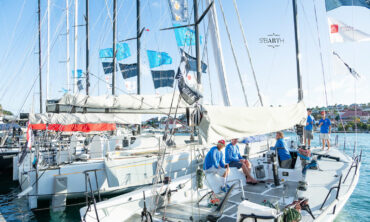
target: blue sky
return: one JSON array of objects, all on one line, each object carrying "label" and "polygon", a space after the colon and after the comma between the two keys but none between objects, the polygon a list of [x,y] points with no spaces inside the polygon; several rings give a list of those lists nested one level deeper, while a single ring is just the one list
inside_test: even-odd
[{"label": "blue sky", "polygon": [[[305,103],[309,106],[325,105],[325,98],[318,37],[320,37],[329,104],[341,103],[370,102],[370,68],[368,60],[370,56],[370,42],[356,43],[330,44],[324,1],[312,0],[308,1],[298,0],[298,11],[301,67],[303,82]],[[252,1],[237,0],[238,5],[257,77],[265,104],[279,105],[295,103],[297,99],[297,91],[293,25],[291,0],[268,0]],[[0,105],[16,113],[20,111],[29,112],[33,103],[38,112],[38,84],[37,1],[24,0],[0,1],[0,25],[2,32],[0,36]],[[155,69],[177,69],[180,57],[173,31],[159,31],[159,29],[171,26],[170,17],[167,0],[141,0],[142,25],[149,29],[142,38],[142,94],[171,93],[172,88],[154,89],[145,50],[155,50],[168,52],[173,59],[173,64],[160,67]],[[90,70],[93,75],[91,79],[91,94],[100,95],[109,93],[105,83],[95,77],[105,79],[98,53],[100,48],[112,47],[111,21],[112,11],[112,0],[95,0],[90,2]],[[49,98],[58,98],[62,96],[61,88],[67,88],[67,76],[65,63],[66,51],[65,0],[52,0],[51,17],[50,90]],[[243,77],[250,106],[257,104],[258,98],[238,22],[231,0],[222,0],[223,5]],[[217,0],[216,4],[232,105],[243,106],[244,102],[240,83],[232,55],[228,38]],[[118,0],[118,40],[130,38],[136,35],[136,8],[133,0]],[[363,8],[347,7],[333,10],[330,15],[365,32],[370,34],[370,11]],[[210,82],[212,87],[212,97],[215,104],[222,104],[219,85],[215,70],[211,45],[208,44],[210,74],[203,75],[204,103],[211,103]],[[45,93],[46,77],[46,0],[42,0],[42,10],[43,87]],[[85,29],[82,25],[79,29],[78,48],[78,68],[85,70]],[[280,47],[271,48],[259,43],[259,39],[273,33],[278,33],[285,41]],[[341,57],[363,77],[356,81],[340,63],[332,59],[331,53],[332,49],[340,53]],[[126,63],[134,63],[136,59],[136,45],[134,41],[129,43],[132,56],[122,61]],[[84,24],[85,1],[79,0],[79,24]],[[121,74],[117,73],[118,93],[127,92]],[[73,47],[73,30],[71,26],[70,35],[71,70],[74,68]],[[74,1],[70,0],[70,26],[74,21]],[[207,28],[207,19],[200,27],[203,37]],[[318,31],[317,33],[314,10],[314,2],[316,7],[318,20]],[[192,1],[189,1],[189,11],[191,11]],[[137,81],[133,78],[128,81]]]}]

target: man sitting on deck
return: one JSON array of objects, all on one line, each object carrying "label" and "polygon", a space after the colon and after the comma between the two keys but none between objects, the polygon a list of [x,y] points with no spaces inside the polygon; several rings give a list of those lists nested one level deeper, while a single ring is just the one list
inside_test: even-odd
[{"label": "man sitting on deck", "polygon": [[223,177],[224,179],[224,183],[222,187],[221,188],[222,191],[226,192],[228,188],[227,184],[226,184],[228,173],[229,175],[229,165],[224,163],[222,150],[225,146],[225,141],[223,140],[219,140],[217,146],[212,147],[205,157],[203,169],[204,169],[205,173],[215,173]]},{"label": "man sitting on deck", "polygon": [[275,146],[270,148],[271,150],[275,150],[277,149],[280,161],[280,167],[283,168],[287,168],[287,169],[291,168],[292,159],[289,151],[286,147],[284,140],[284,136],[283,132],[280,131],[276,133],[276,138],[277,140]]},{"label": "man sitting on deck", "polygon": [[250,184],[256,184],[257,180],[252,177],[251,172],[251,163],[247,160],[243,158],[240,154],[239,148],[237,144],[238,139],[232,139],[230,143],[226,146],[225,153],[225,162],[229,164],[230,167],[235,167],[238,169],[242,168],[243,172],[245,175],[247,179],[247,183]]}]

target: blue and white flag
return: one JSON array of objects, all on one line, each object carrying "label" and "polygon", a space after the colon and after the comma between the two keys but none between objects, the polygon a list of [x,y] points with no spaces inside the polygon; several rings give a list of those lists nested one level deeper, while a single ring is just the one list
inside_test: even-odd
[{"label": "blue and white flag", "polygon": [[149,62],[150,68],[154,68],[160,66],[164,64],[172,64],[172,58],[167,54],[169,53],[164,52],[160,52],[149,50],[147,50],[147,54]]},{"label": "blue and white flag", "polygon": [[[126,43],[119,43],[117,44],[116,45],[116,58],[119,62],[120,61],[131,56],[130,50],[128,44]],[[99,52],[99,57],[102,58],[113,58],[113,49],[111,48],[107,48],[105,49],[101,49]]]},{"label": "blue and white flag", "polygon": [[80,91],[84,89],[82,82],[82,80],[78,80],[77,82],[78,90]]},{"label": "blue and white flag", "polygon": [[75,74],[75,70],[72,70],[72,78],[78,78],[79,79],[83,77],[83,73],[81,69],[77,69],[77,77]]},{"label": "blue and white flag", "polygon": [[174,70],[167,70],[153,71],[153,70],[151,71],[155,89],[162,87],[173,87],[175,73]]},{"label": "blue and white flag", "polygon": [[109,74],[113,73],[113,62],[102,62],[103,70],[104,70],[104,74]]},{"label": "blue and white flag", "polygon": [[116,45],[116,51],[117,49],[116,58],[119,62],[120,61],[131,56],[130,50],[129,47],[127,43],[119,43],[117,44]]},{"label": "blue and white flag", "polygon": [[[192,71],[196,72],[197,70],[197,63],[196,58],[191,56],[182,49],[180,48],[181,53],[185,56],[186,60],[187,63],[185,67],[187,70],[188,71]],[[202,60],[201,62],[201,69],[203,73],[206,73],[207,68],[207,64],[205,64]]]},{"label": "blue and white flag", "polygon": [[364,7],[370,9],[370,0],[325,0],[326,10],[327,11],[333,10],[339,7],[344,6],[357,6]]},{"label": "blue and white flag", "polygon": [[172,20],[178,22],[188,22],[188,1],[186,0],[168,0],[169,2],[170,9],[172,16]]},{"label": "blue and white flag", "polygon": [[[195,39],[195,31],[192,29],[187,27],[183,27],[181,28],[176,28],[174,29],[176,41],[178,46],[182,46],[189,45],[187,46],[194,45],[195,45],[196,40]],[[200,36],[200,44],[202,44],[202,36]],[[175,27],[181,26],[178,24],[174,24],[174,28]]]},{"label": "blue and white flag", "polygon": [[131,78],[132,77],[137,76],[137,63],[131,64],[121,64],[120,62],[119,66],[122,74],[123,79]]}]

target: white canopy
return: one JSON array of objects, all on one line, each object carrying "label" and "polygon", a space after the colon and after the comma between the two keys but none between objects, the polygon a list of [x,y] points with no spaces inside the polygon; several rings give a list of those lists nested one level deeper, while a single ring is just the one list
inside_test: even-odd
[{"label": "white canopy", "polygon": [[29,119],[31,124],[55,124],[68,125],[72,124],[103,123],[129,124],[141,124],[141,115],[137,114],[124,114],[102,113],[88,113],[84,114],[76,113],[71,114],[67,113],[43,113],[41,114],[30,114]]},{"label": "white canopy", "polygon": [[297,124],[304,125],[307,117],[306,108],[303,102],[297,104],[279,107],[260,107],[256,108],[242,107],[204,106],[205,111],[199,127],[201,136],[208,142],[215,142],[221,139],[228,139],[259,135],[274,132],[290,128]]},{"label": "white canopy", "polygon": [[[179,93],[176,92],[173,100],[173,94],[157,95],[129,95],[125,94],[116,96],[109,95],[97,96],[88,96],[80,94],[70,95],[72,94],[65,94],[60,100],[57,104],[64,105],[69,105],[79,107],[93,108],[104,109],[112,109],[116,112],[136,113],[140,113],[163,114],[168,112],[171,107],[172,102],[172,111],[174,112],[177,106],[178,101]],[[185,108],[189,106],[181,99],[179,107],[178,113],[185,113]]]}]

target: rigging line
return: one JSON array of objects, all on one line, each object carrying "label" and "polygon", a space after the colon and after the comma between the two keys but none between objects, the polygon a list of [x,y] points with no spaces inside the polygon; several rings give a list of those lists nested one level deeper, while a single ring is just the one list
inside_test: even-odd
[{"label": "rigging line", "polygon": [[243,38],[245,48],[249,59],[250,65],[254,80],[258,95],[261,106],[263,106],[263,102],[262,97],[260,93],[258,82],[256,77],[255,70],[253,65],[252,60],[249,49],[248,47],[246,38],[244,30],[239,13],[239,11],[235,0],[233,0],[233,4],[236,12],[239,24]]},{"label": "rigging line", "polygon": [[[23,11],[25,6],[26,0],[24,0],[24,1],[20,10],[19,13],[17,20],[15,25],[10,39],[11,39],[11,41],[8,45],[7,49],[3,55],[1,61],[4,61],[4,59],[9,57],[10,49],[12,47],[15,37],[14,37],[20,21],[23,15]],[[0,73],[1,71],[1,66],[0,68]]]},{"label": "rigging line", "polygon": [[[203,50],[203,54],[202,58],[203,58],[205,54],[206,57],[208,66],[207,74],[208,72],[208,79],[210,90],[210,96],[211,104],[214,105],[212,90],[212,85],[210,75],[211,72],[210,71],[209,59],[208,48],[208,36],[210,28],[209,23],[208,21],[207,25],[207,29],[206,30],[205,23],[203,23],[203,31],[206,32],[205,38],[204,42],[205,41]],[[204,4],[202,4],[202,11],[204,11]]]},{"label": "rigging line", "polygon": [[315,20],[316,24],[316,28],[318,40],[319,50],[321,65],[323,79],[324,85],[325,95],[326,103],[326,107],[327,105],[328,107],[327,85],[326,87],[325,73],[324,68],[323,57],[321,43],[320,34],[318,24],[317,13],[315,0],[313,0],[314,10]]},{"label": "rigging line", "polygon": [[218,1],[221,11],[223,18],[223,19],[226,29],[228,37],[232,51],[233,56],[236,66],[238,74],[242,88],[245,100],[246,106],[249,106],[248,102],[247,97],[246,91],[244,87],[243,81],[240,70],[238,62],[236,56],[235,52],[231,38],[231,37],[228,26],[227,24],[225,15],[223,9],[222,5],[221,0],[218,0]]}]

